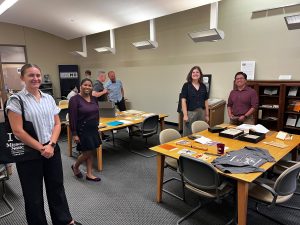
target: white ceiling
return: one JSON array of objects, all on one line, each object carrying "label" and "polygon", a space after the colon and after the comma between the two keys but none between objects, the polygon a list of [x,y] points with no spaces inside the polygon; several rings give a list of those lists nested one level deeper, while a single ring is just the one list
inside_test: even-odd
[{"label": "white ceiling", "polygon": [[33,28],[44,31],[68,40],[128,25],[186,10],[215,2],[220,0],[20,0],[0,16],[0,22],[12,23]]}]

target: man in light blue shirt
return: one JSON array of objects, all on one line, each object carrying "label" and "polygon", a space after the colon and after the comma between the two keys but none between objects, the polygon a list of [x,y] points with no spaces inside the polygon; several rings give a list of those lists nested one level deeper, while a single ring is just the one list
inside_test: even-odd
[{"label": "man in light blue shirt", "polygon": [[108,97],[109,101],[114,102],[117,106],[120,111],[126,111],[126,109],[124,97],[124,91],[123,86],[121,81],[116,79],[115,72],[113,71],[109,71],[108,74],[109,81],[106,84],[105,82],[104,88],[108,90]]}]

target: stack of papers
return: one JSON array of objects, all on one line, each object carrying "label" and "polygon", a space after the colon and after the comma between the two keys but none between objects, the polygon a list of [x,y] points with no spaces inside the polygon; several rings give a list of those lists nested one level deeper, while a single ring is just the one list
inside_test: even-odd
[{"label": "stack of papers", "polygon": [[242,124],[236,127],[236,129],[242,130],[248,132],[250,131],[248,130],[250,130],[260,133],[264,133],[264,134],[270,131],[267,128],[260,124],[254,125],[246,124]]},{"label": "stack of papers", "polygon": [[128,110],[124,111],[124,113],[133,114],[137,114],[144,113],[142,111],[134,110]]},{"label": "stack of papers", "polygon": [[153,113],[144,113],[146,114],[142,114],[142,117],[146,118],[157,114]]},{"label": "stack of papers", "polygon": [[212,143],[213,141],[210,139],[203,136],[202,136],[199,138],[195,139],[195,141],[199,143],[208,145]]}]

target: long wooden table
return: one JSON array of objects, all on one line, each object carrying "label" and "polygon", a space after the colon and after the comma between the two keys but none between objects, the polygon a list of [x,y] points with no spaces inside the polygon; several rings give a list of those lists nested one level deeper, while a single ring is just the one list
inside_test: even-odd
[{"label": "long wooden table", "polygon": [[[246,146],[260,147],[268,150],[273,157],[278,161],[291,152],[293,153],[294,160],[297,156],[297,148],[300,143],[300,135],[293,135],[292,140],[288,140],[282,141],[276,138],[277,132],[270,132],[267,134],[265,139],[255,144],[227,138],[221,137],[216,133],[211,133],[207,131],[200,132],[199,134],[218,142],[224,143],[226,147],[230,147],[226,151],[236,150],[240,149]],[[262,173],[238,174],[225,174],[220,171],[218,171],[222,174],[236,180],[237,182],[237,190],[238,212],[238,225],[246,225],[247,219],[248,196],[248,192],[249,184],[262,175]],[[167,143],[179,148],[175,151],[169,151],[159,146],[152,147],[151,150],[157,152],[157,194],[156,198],[157,202],[162,202],[162,191],[164,171],[164,165],[165,155],[173,158],[178,159],[180,155],[177,152],[181,149],[186,149],[187,147],[176,145],[175,142],[179,140],[177,140]],[[207,151],[190,148],[189,149],[196,152],[194,155],[207,152],[210,153],[216,153],[216,146],[207,146]],[[289,146],[282,148],[275,147],[262,143],[267,142],[274,141],[283,143]],[[266,170],[272,167],[275,163],[268,162],[260,167]],[[208,155],[209,157],[208,161],[210,162],[218,156],[214,156]],[[186,137],[180,139],[188,140]]]},{"label": "long wooden table", "polygon": [[[99,123],[99,127],[106,126],[104,127],[99,129],[100,132],[105,132],[109,131],[116,130],[132,126],[138,124],[142,123],[144,121],[146,114],[151,115],[148,113],[133,113],[135,114],[126,113],[126,111],[122,112],[118,112],[117,117],[111,118],[107,118],[101,117]],[[100,146],[97,150],[97,169],[100,171],[104,170],[103,169],[102,147],[102,145],[101,144]],[[71,131],[68,123],[67,125],[67,130],[68,148],[67,150],[70,157],[72,156],[72,138]],[[120,120],[125,120],[131,122],[129,123],[125,123],[121,125],[115,126],[111,126],[107,124],[107,123],[115,121],[119,121]],[[163,114],[159,114],[159,118],[160,128],[162,131],[164,128],[164,119],[169,115]]]}]

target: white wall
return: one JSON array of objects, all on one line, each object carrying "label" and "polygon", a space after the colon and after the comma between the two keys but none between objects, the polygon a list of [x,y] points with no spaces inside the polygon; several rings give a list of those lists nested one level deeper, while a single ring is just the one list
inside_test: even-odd
[{"label": "white wall", "polygon": [[223,0],[219,5],[219,28],[225,31],[225,39],[217,42],[207,43],[195,43],[187,36],[188,32],[196,31],[209,27],[209,17],[210,7],[206,6],[171,15],[156,19],[157,40],[159,44],[159,49],[138,51],[129,43],[149,38],[149,21],[120,28],[115,30],[117,55],[98,54],[92,48],[109,45],[109,31],[87,37],[88,53],[88,58],[79,60],[82,69],[92,69],[95,78],[97,69],[115,70],[117,77],[123,81],[127,99],[132,102],[133,108],[148,111],[165,113],[169,114],[167,121],[177,122],[177,106],[178,94],[192,65],[199,65],[205,74],[212,74],[212,82],[211,97],[220,98],[227,100],[229,93],[232,88],[234,74],[240,70],[240,61],[245,60],[256,60],[256,70],[255,79],[277,79],[280,74],[292,74],[294,80],[300,80],[300,73],[299,69],[300,61],[300,30],[288,31],[284,21],[284,15],[279,12],[274,16],[252,19],[252,11],[293,3],[293,1],[251,0]]}]

